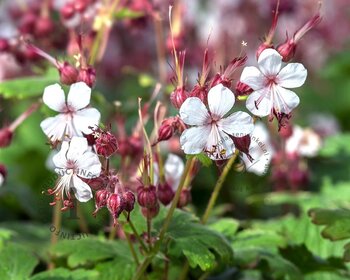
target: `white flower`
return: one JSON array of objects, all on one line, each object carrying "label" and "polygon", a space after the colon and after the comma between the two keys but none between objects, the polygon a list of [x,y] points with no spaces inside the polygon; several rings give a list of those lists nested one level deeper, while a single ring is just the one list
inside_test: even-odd
[{"label": "white flower", "polygon": [[167,183],[172,187],[173,191],[176,191],[179,185],[182,175],[184,171],[184,163],[182,159],[178,156],[174,154],[169,154],[165,162],[164,166],[165,178]]},{"label": "white flower", "polygon": [[303,129],[299,126],[294,126],[292,135],[286,140],[286,152],[289,154],[296,154],[307,157],[312,157],[316,156],[321,147],[322,143],[320,136],[311,129],[309,128]]},{"label": "white flower", "polygon": [[70,190],[74,192],[76,198],[81,202],[86,202],[92,198],[92,193],[90,187],[81,178],[89,179],[99,177],[101,170],[101,164],[97,155],[89,149],[86,138],[82,137],[73,137],[70,142],[64,141],[62,144],[61,149],[53,158],[53,162],[55,166],[55,172],[61,176],[56,187],[53,192],[56,193],[60,193],[62,199],[65,193],[69,199],[70,197]]},{"label": "white flower", "polygon": [[193,97],[187,98],[180,108],[180,116],[184,123],[193,127],[186,129],[182,134],[180,138],[180,143],[182,148],[186,154],[198,154],[204,151],[211,159],[216,160],[226,159],[233,155],[235,148],[233,141],[228,135],[239,137],[245,136],[253,131],[254,127],[253,120],[250,115],[244,112],[237,112],[225,117],[224,117],[231,109],[235,102],[234,94],[220,83],[208,91],[208,102],[209,112],[204,104],[199,98]]},{"label": "white flower", "polygon": [[91,89],[83,82],[79,82],[71,85],[66,102],[64,91],[58,84],[51,85],[45,88],[43,96],[43,102],[50,108],[55,111],[61,113],[54,117],[50,117],[41,122],[40,126],[44,132],[51,141],[62,140],[66,137],[70,138],[74,136],[83,136],[82,133],[89,134],[93,131],[89,130],[89,126],[94,126],[98,125],[100,118],[100,114],[98,110],[94,108],[85,108],[89,105],[91,93]]},{"label": "white flower", "polygon": [[270,138],[270,136],[265,126],[261,122],[257,122],[255,126],[254,130],[251,136],[251,141],[249,149],[249,154],[253,159],[251,162],[245,153],[241,156],[246,168],[246,171],[254,173],[257,175],[264,175],[268,170],[274,151]]},{"label": "white flower", "polygon": [[283,114],[289,115],[293,109],[298,106],[300,101],[298,96],[292,91],[286,88],[296,88],[303,85],[307,76],[307,71],[301,63],[289,63],[282,68],[282,56],[275,50],[270,48],[263,51],[258,58],[258,63],[259,69],[253,66],[245,67],[241,76],[240,81],[246,84],[254,90],[251,95],[247,98],[246,106],[254,115],[262,117],[269,115],[276,115],[278,119]]},{"label": "white flower", "polygon": [[4,177],[0,172],[0,188],[4,182]]}]

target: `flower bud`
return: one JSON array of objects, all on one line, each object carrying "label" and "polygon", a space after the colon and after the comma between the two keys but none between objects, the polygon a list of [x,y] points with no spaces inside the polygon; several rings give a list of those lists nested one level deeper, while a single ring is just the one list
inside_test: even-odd
[{"label": "flower bud", "polygon": [[157,189],[157,195],[159,200],[162,204],[166,206],[167,205],[171,202],[174,197],[174,192],[171,187],[167,182],[163,183],[159,183]]},{"label": "flower bud", "polygon": [[93,213],[94,217],[99,210],[107,205],[107,201],[110,195],[110,191],[109,193],[108,191],[104,189],[102,190],[98,190],[95,194],[95,211]]},{"label": "flower bud", "polygon": [[48,17],[41,17],[35,21],[34,32],[37,37],[45,37],[51,34],[54,30],[54,24],[52,20]]},{"label": "flower bud", "polygon": [[273,48],[273,45],[272,44],[268,44],[265,42],[261,44],[258,48],[256,52],[256,59],[258,60],[259,57],[262,52],[266,49]]},{"label": "flower bud", "polygon": [[309,175],[307,171],[308,170],[302,170],[299,168],[295,168],[288,172],[288,178],[290,182],[293,189],[297,190],[307,185],[309,181]]},{"label": "flower bud", "polygon": [[247,85],[239,81],[236,83],[235,94],[237,96],[245,96],[250,95],[253,91],[254,90]]},{"label": "flower bud", "polygon": [[287,62],[291,60],[294,56],[296,51],[296,45],[293,40],[288,40],[287,38],[287,41],[277,47],[277,49],[278,53],[282,56],[282,60],[283,62]]},{"label": "flower bud", "polygon": [[107,204],[106,205],[109,211],[112,215],[114,219],[118,218],[121,213],[125,210],[125,202],[122,196],[114,193],[109,196],[107,200]]},{"label": "flower bud", "polygon": [[9,146],[11,143],[13,135],[13,132],[7,127],[3,127],[5,128],[0,129],[0,148],[3,148]]},{"label": "flower bud", "polygon": [[116,137],[111,133],[108,131],[104,131],[100,129],[94,133],[97,135],[95,136],[96,140],[95,142],[96,150],[97,154],[104,156],[102,157],[108,158],[115,153],[118,149],[118,145]]},{"label": "flower bud", "polygon": [[127,191],[123,194],[123,198],[125,202],[125,210],[128,212],[130,212],[134,209],[135,199],[136,201],[135,196],[132,191]]},{"label": "flower bud", "polygon": [[108,183],[108,177],[103,173],[101,173],[100,176],[95,178],[83,179],[92,189],[96,191],[101,189],[102,188],[106,187]]},{"label": "flower bud", "polygon": [[96,72],[94,68],[90,67],[86,68],[84,68],[80,69],[77,80],[78,82],[80,81],[84,82],[91,88],[93,87],[96,81]]},{"label": "flower bud", "polygon": [[190,190],[186,188],[182,190],[180,196],[177,206],[178,208],[182,208],[186,206],[191,202],[192,198]]},{"label": "flower bud", "polygon": [[287,139],[288,138],[291,136],[292,136],[293,132],[293,128],[291,124],[289,123],[288,123],[281,127],[281,129],[279,131],[279,135],[283,138]]},{"label": "flower bud", "polygon": [[9,42],[7,42],[9,41],[3,38],[0,38],[0,52],[4,52],[9,50],[10,46]]},{"label": "flower bud", "polygon": [[37,18],[37,17],[34,13],[30,12],[28,12],[22,17],[19,26],[19,31],[23,34],[33,34],[34,29]]},{"label": "flower bud", "polygon": [[59,70],[60,78],[61,83],[66,85],[70,85],[77,82],[77,80],[79,73],[77,69],[73,66],[67,62],[64,62],[63,65],[60,66],[58,70]]},{"label": "flower bud", "polygon": [[74,4],[70,2],[67,3],[62,7],[60,11],[60,16],[61,14],[62,19],[67,20],[73,17],[75,13],[75,11]]},{"label": "flower bud", "polygon": [[157,216],[159,212],[160,208],[159,203],[157,203],[152,207],[150,208],[142,207],[141,210],[142,215],[148,219],[151,219]]},{"label": "flower bud", "polygon": [[158,138],[157,142],[164,141],[168,140],[169,139],[173,136],[174,132],[174,128],[171,120],[170,119],[167,119],[163,120],[160,127],[158,131]]},{"label": "flower bud", "polygon": [[0,164],[0,187],[1,187],[7,176],[7,171],[6,167],[2,164]]},{"label": "flower bud", "polygon": [[89,4],[87,0],[75,0],[74,3],[74,8],[77,12],[81,13],[85,11],[88,5]]},{"label": "flower bud", "polygon": [[140,206],[144,207],[149,208],[155,207],[158,203],[157,199],[157,195],[155,186],[151,185],[149,187],[141,186],[140,185],[137,189],[137,200]]},{"label": "flower bud", "polygon": [[170,95],[170,100],[173,106],[177,109],[179,109],[183,103],[187,98],[188,96],[188,92],[186,91],[184,87],[177,87]]},{"label": "flower bud", "polygon": [[196,97],[200,99],[204,104],[207,104],[207,99],[208,91],[206,87],[202,86],[198,85],[195,85],[193,89],[189,95],[191,97]]}]

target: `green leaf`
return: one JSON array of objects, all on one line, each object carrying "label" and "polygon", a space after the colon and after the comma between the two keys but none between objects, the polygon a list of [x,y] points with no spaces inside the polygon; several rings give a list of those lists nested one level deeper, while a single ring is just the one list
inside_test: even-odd
[{"label": "green leaf", "polygon": [[17,244],[12,243],[8,243],[5,247],[1,249],[0,254],[0,279],[13,280],[18,280],[27,279],[32,273],[35,267],[38,263],[37,258],[32,254],[21,246]]},{"label": "green leaf", "polygon": [[122,8],[115,12],[114,14],[114,18],[117,19],[133,19],[138,18],[144,16],[144,13],[140,11],[134,11],[130,9],[126,8]]},{"label": "green leaf", "polygon": [[119,257],[119,258],[112,261],[108,262],[101,263],[96,266],[96,270],[100,272],[99,276],[99,280],[108,280],[112,279],[125,280],[131,280],[134,275],[137,268],[136,263],[132,260],[123,257]]},{"label": "green leaf", "polygon": [[325,142],[322,149],[321,149],[319,154],[322,156],[327,157],[332,157],[346,153],[344,154],[350,155],[350,148],[349,144],[350,140],[350,134],[341,134],[326,138]]},{"label": "green leaf", "polygon": [[218,232],[222,234],[227,238],[230,239],[234,238],[234,235],[237,231],[239,227],[239,221],[236,220],[231,218],[222,218],[217,221],[209,225],[209,227],[213,230]]},{"label": "green leaf", "polygon": [[83,239],[77,240],[65,240],[58,242],[53,251],[54,255],[58,257],[67,257],[67,263],[70,268],[74,268],[80,266],[89,265],[117,257],[124,258],[130,255],[129,250],[126,245],[121,241],[109,241],[101,240],[91,237]]},{"label": "green leaf", "polygon": [[45,87],[52,84],[59,82],[59,76],[57,70],[52,68],[46,73],[38,76],[26,77],[15,79],[5,81],[0,83],[0,95],[2,95],[6,98],[24,98],[37,97],[42,95]]},{"label": "green leaf", "polygon": [[309,210],[308,214],[311,218],[313,223],[317,225],[325,225],[325,227],[321,233],[324,238],[329,239],[333,241],[346,239],[350,237],[350,210],[346,209],[332,209],[314,208]]},{"label": "green leaf", "polygon": [[201,162],[203,166],[208,167],[212,164],[212,160],[205,154],[203,153],[199,153],[201,154],[196,155],[196,158]]},{"label": "green leaf", "polygon": [[79,269],[71,271],[67,269],[63,268],[59,268],[39,273],[31,277],[30,280],[83,280],[90,279],[88,280],[96,279],[99,275],[97,271]]},{"label": "green leaf", "polygon": [[[198,266],[204,271],[212,270],[216,267],[217,263],[224,265],[230,265],[233,261],[233,252],[232,248],[224,236],[213,230],[199,223],[196,217],[180,210],[176,210],[168,230],[166,237],[170,240],[169,249],[169,253],[170,257],[179,258],[182,254],[186,257],[191,267],[195,268]],[[159,224],[154,226],[156,227],[161,225]]]}]

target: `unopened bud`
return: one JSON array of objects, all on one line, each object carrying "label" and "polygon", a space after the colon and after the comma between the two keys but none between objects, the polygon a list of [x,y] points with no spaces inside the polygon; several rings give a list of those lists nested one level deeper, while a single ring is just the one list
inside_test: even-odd
[{"label": "unopened bud", "polygon": [[256,52],[256,59],[258,60],[259,57],[262,52],[267,49],[272,48],[273,48],[273,45],[272,44],[268,44],[264,42],[264,43],[261,44],[258,48]]},{"label": "unopened bud", "polygon": [[5,128],[0,129],[0,148],[3,148],[9,146],[11,143],[13,135],[13,132],[7,127],[3,127]]},{"label": "unopened bud", "polygon": [[78,76],[77,81],[81,81],[84,82],[91,88],[93,87],[96,81],[96,72],[94,68],[90,67],[86,68],[84,68],[80,69]]},{"label": "unopened bud", "polygon": [[291,60],[294,56],[296,51],[296,45],[293,40],[287,40],[286,42],[278,46],[277,49],[278,53],[282,56],[282,60],[283,62],[287,62]]},{"label": "unopened bud", "polygon": [[155,186],[152,185],[148,187],[143,186],[139,186],[137,189],[137,200],[140,206],[144,207],[149,208],[155,207],[158,203],[157,199],[157,195]]},{"label": "unopened bud", "polygon": [[49,35],[53,32],[54,28],[54,24],[52,20],[48,17],[40,17],[42,18],[37,19],[35,23],[34,32],[36,36],[41,37],[45,37]]},{"label": "unopened bud", "polygon": [[183,103],[187,98],[188,96],[188,92],[184,89],[186,88],[182,87],[180,88],[176,88],[170,95],[170,100],[173,106],[177,109],[179,109]]},{"label": "unopened bud", "polygon": [[158,131],[158,138],[157,142],[164,141],[168,140],[169,139],[173,136],[174,132],[174,128],[172,124],[168,122],[168,119],[167,119],[163,121]]},{"label": "unopened bud", "polygon": [[156,205],[150,208],[142,207],[141,210],[142,215],[148,219],[151,219],[157,216],[159,212],[160,208],[159,203],[156,204]]},{"label": "unopened bud", "polygon": [[0,52],[5,52],[9,50],[10,46],[8,40],[4,39],[5,38],[0,38]]},{"label": "unopened bud", "polygon": [[96,136],[94,137],[96,138],[95,145],[97,154],[101,155],[106,158],[108,158],[115,153],[118,149],[118,145],[116,137],[111,133],[108,131],[104,131],[100,130],[95,132]]},{"label": "unopened bud", "polygon": [[285,124],[287,125],[282,126],[280,130],[279,131],[279,135],[283,138],[287,139],[288,138],[293,134],[293,128],[291,124],[289,123]]},{"label": "unopened bud", "polygon": [[75,0],[74,3],[74,8],[77,12],[81,13],[85,11],[88,5],[89,4],[87,0]]},{"label": "unopened bud", "polygon": [[191,202],[192,198],[190,190],[186,188],[182,190],[180,196],[177,206],[178,208],[182,208],[186,206]]},{"label": "unopened bud", "polygon": [[73,17],[75,13],[75,11],[74,4],[70,2],[66,3],[61,9],[60,12],[62,19],[67,20]]},{"label": "unopened bud", "polygon": [[109,211],[112,215],[116,223],[116,220],[125,208],[125,202],[122,196],[114,193],[109,196],[107,200],[107,204],[106,205]]},{"label": "unopened bud", "polygon": [[200,99],[204,104],[207,104],[207,99],[208,91],[206,87],[198,85],[195,85],[193,89],[190,93],[189,96],[192,97],[196,97]]},{"label": "unopened bud", "polygon": [[166,206],[167,205],[171,202],[174,197],[174,192],[171,187],[167,182],[163,183],[159,183],[157,189],[157,195],[159,200],[162,204]]},{"label": "unopened bud", "polygon": [[58,70],[59,70],[60,78],[61,83],[66,85],[70,85],[77,82],[78,77],[79,73],[77,69],[73,66],[67,62],[64,62],[63,65],[60,66]]},{"label": "unopened bud", "polygon": [[125,210],[128,212],[130,212],[134,209],[135,199],[136,201],[135,196],[132,191],[127,191],[123,194],[123,198],[125,202]]},{"label": "unopened bud", "polygon": [[102,190],[100,190],[95,193],[95,208],[96,208],[93,214],[95,215],[99,209],[106,206],[107,205],[107,201],[109,197],[110,194],[111,193],[104,189]]},{"label": "unopened bud", "polygon": [[34,29],[36,20],[37,20],[37,16],[33,13],[31,12],[27,12],[22,18],[19,25],[19,29],[22,34],[33,34]]},{"label": "unopened bud", "polygon": [[100,173],[102,174],[98,177],[94,178],[84,179],[85,182],[94,190],[100,190],[102,188],[106,187],[106,186],[108,183],[108,178],[104,173]]}]

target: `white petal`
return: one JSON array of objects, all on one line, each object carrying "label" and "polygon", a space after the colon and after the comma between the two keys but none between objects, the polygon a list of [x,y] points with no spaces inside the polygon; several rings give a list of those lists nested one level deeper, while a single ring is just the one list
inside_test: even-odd
[{"label": "white petal", "polygon": [[4,181],[4,177],[1,173],[0,175],[0,187],[1,187]]},{"label": "white petal", "polygon": [[267,88],[265,88],[260,90],[256,91],[249,95],[246,102],[246,106],[249,111],[253,114],[257,116],[262,117],[269,115],[271,111],[272,107],[272,105],[271,94]]},{"label": "white petal", "polygon": [[180,181],[182,175],[184,171],[184,163],[181,157],[178,156],[174,154],[169,154],[164,165],[165,174],[165,178],[166,180],[171,186],[174,191],[178,188]]},{"label": "white petal", "polygon": [[209,125],[205,126],[193,127],[185,130],[182,134],[180,138],[181,149],[182,148],[186,154],[198,154],[202,152],[206,144],[207,140],[207,138],[209,135],[211,127]]},{"label": "white petal", "polygon": [[303,65],[299,63],[289,63],[291,64],[287,64],[284,68],[282,68],[277,77],[277,82],[280,86],[288,88],[295,88],[299,87],[303,85],[306,79],[307,75],[307,71]]},{"label": "white petal", "polygon": [[213,160],[221,160],[226,159],[232,156],[235,150],[235,148],[232,139],[226,134],[217,128],[217,126],[213,125],[207,141],[206,148],[206,154]]},{"label": "white petal", "polygon": [[86,151],[77,161],[77,165],[79,170],[78,175],[81,177],[89,179],[98,177],[100,175],[101,171],[101,163],[97,155],[92,152],[88,151]]},{"label": "white petal", "polygon": [[48,86],[45,88],[43,96],[43,102],[50,108],[55,111],[60,112],[64,109],[66,105],[65,100],[65,96],[64,92],[59,84],[56,83],[56,84]]},{"label": "white petal", "polygon": [[61,148],[59,152],[54,155],[52,159],[54,165],[58,168],[66,168],[67,159],[66,155],[69,147],[69,143],[67,141],[63,141],[65,142],[62,142]]},{"label": "white petal", "polygon": [[59,114],[58,116],[52,117],[47,118],[40,123],[40,126],[46,135],[51,141],[62,140],[63,136],[64,136],[67,124],[66,116],[63,114]]},{"label": "white petal", "polygon": [[88,146],[87,139],[84,137],[78,137],[74,136],[71,141],[70,144],[67,154],[67,159],[75,161],[79,160],[79,159],[85,152],[88,148]]},{"label": "white petal", "polygon": [[79,82],[71,85],[68,95],[67,102],[67,104],[71,106],[74,110],[79,110],[86,107],[90,102],[91,92],[91,88],[87,86],[84,82]]},{"label": "white petal", "polygon": [[90,188],[89,185],[84,182],[79,178],[77,176],[73,176],[73,184],[72,188],[75,194],[75,197],[81,202],[86,202],[92,198],[92,193]]},{"label": "white petal", "polygon": [[253,66],[249,66],[251,67],[246,67],[244,68],[240,78],[240,81],[245,84],[252,88],[254,90],[258,90],[264,87],[266,78],[265,77],[260,71],[259,69]]},{"label": "white petal", "polygon": [[279,72],[281,68],[282,62],[282,57],[276,50],[269,48],[263,51],[260,55],[258,59],[258,63],[260,71],[266,76],[268,77],[272,77],[276,76]]},{"label": "white petal", "polygon": [[92,130],[88,127],[94,127],[98,125],[100,120],[100,113],[97,109],[93,108],[88,108],[86,109],[80,110],[75,113],[73,117],[73,123],[76,130],[80,135],[82,131],[83,133],[88,134],[92,133]]},{"label": "white petal", "polygon": [[284,112],[282,113],[288,114],[296,107],[297,107],[300,101],[299,97],[292,91],[281,87],[279,86],[275,86],[274,89],[273,106],[277,111],[278,112]]},{"label": "white petal", "polygon": [[189,125],[204,125],[206,124],[211,120],[207,109],[203,103],[199,98],[195,97],[190,97],[185,100],[185,101],[180,108],[179,112],[180,116],[180,117],[184,122],[185,123]]},{"label": "white petal", "polygon": [[253,132],[254,128],[254,125],[252,117],[247,113],[243,112],[237,112],[232,114],[226,118],[222,119],[218,122],[219,130],[220,130],[229,134],[236,137],[242,137]]},{"label": "white petal", "polygon": [[208,97],[208,105],[212,116],[222,118],[233,106],[235,102],[235,97],[232,91],[226,87],[225,87],[221,84],[219,84],[209,90]]}]

